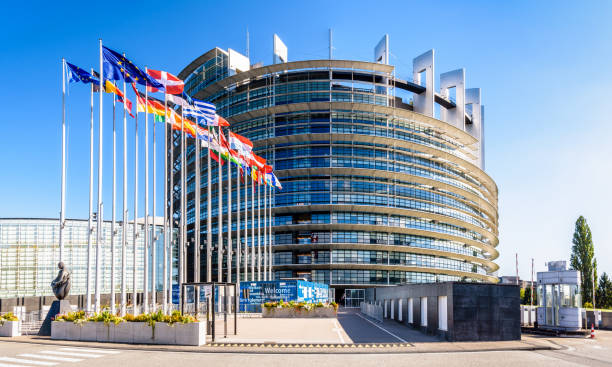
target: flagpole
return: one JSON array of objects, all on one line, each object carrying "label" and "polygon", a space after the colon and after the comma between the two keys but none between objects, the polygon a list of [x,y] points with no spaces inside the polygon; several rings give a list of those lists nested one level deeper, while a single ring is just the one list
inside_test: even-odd
[{"label": "flagpole", "polygon": [[174,238],[173,234],[174,220],[174,148],[174,134],[172,126],[167,126],[170,142],[170,160],[169,165],[166,165],[166,170],[169,174],[170,178],[169,188],[168,193],[170,210],[169,208],[168,233],[168,247],[169,267],[168,271],[169,297],[169,303],[173,302],[172,301],[173,277],[173,244]]},{"label": "flagpole", "polygon": [[183,224],[185,221],[185,217],[183,216],[185,204],[184,200],[185,194],[185,150],[185,124],[182,118],[182,113],[181,115],[181,159],[181,198],[180,202],[181,206],[181,213],[179,217],[180,219],[180,229],[179,231],[180,235],[180,239],[178,247],[178,271],[179,287],[182,293],[183,273],[183,243],[184,237]]},{"label": "flagpole", "polygon": [[[236,234],[236,279],[237,287],[238,293],[240,289],[241,273],[240,269],[241,263],[241,248],[242,248],[240,240],[241,240],[240,235],[240,180],[241,172],[240,167],[241,166],[237,165],[236,178],[236,191],[237,195],[236,202],[236,211],[237,213],[236,218],[237,222],[236,229],[237,227]],[[237,296],[237,300],[236,311],[239,307],[238,298],[238,294]]]},{"label": "flagpole", "polygon": [[252,173],[253,167],[251,167],[251,176],[250,180],[251,186],[251,280],[254,281],[256,280],[255,271],[256,258],[255,239],[255,192],[254,187],[255,183],[252,179]]},{"label": "flagpole", "polygon": [[185,224],[186,220],[185,215],[185,208],[186,204],[185,201],[186,197],[185,192],[186,188],[185,181],[186,176],[185,171],[186,171],[185,160],[185,145],[184,122],[182,112],[181,114],[181,158],[180,156],[181,164],[181,188],[180,209],[181,213],[180,218],[180,233],[179,256],[179,282],[181,290],[182,288],[182,283],[185,282],[184,275],[184,248],[186,232],[185,229]]},{"label": "flagpole", "polygon": [[115,245],[114,241],[116,232],[116,115],[116,96],[113,92],[113,140],[112,144],[113,146],[112,161],[113,159],[112,168],[112,211],[111,234],[111,287],[110,299],[111,313],[116,314],[115,300],[115,290],[116,286],[115,279]]},{"label": "flagpole", "polygon": [[137,94],[137,106],[135,116],[135,147],[134,170],[134,198],[133,243],[133,256],[132,260],[133,264],[133,270],[132,274],[133,280],[132,288],[133,293],[132,297],[133,309],[133,314],[138,315],[137,280],[137,239],[139,236],[139,227],[137,222],[138,210],[138,178],[139,174],[138,169],[138,154],[139,156],[138,147],[138,100],[139,96]]},{"label": "flagpole", "polygon": [[244,180],[244,234],[243,238],[244,246],[244,253],[243,270],[244,280],[245,282],[249,280],[249,236],[248,238],[249,230],[248,231],[249,223],[248,210],[249,196],[249,192],[247,189],[248,182],[247,179],[247,169],[246,164],[242,170],[242,176]]},{"label": "flagpole", "polygon": [[193,282],[200,282],[200,248],[201,234],[200,230],[201,194],[201,170],[200,166],[201,156],[200,143],[195,137],[194,141],[196,158],[195,156],[195,186],[194,190],[195,198],[195,212],[194,235],[195,239],[194,246],[194,275]]},{"label": "flagpole", "polygon": [[124,102],[123,125],[123,191],[122,198],[123,202],[122,225],[122,246],[121,265],[122,269],[121,278],[121,316],[125,316],[126,312],[127,295],[126,293],[127,289],[126,284],[126,267],[127,263],[126,260],[127,232],[128,225],[127,220],[127,157],[127,99],[125,77],[124,75],[123,86]]},{"label": "flagpole", "polygon": [[65,202],[66,180],[66,106],[65,100],[66,98],[66,87],[65,89],[66,70],[65,59],[62,57],[62,141],[61,146],[62,151],[61,154],[61,184],[60,211],[59,244],[59,258],[60,262],[63,261],[64,244],[63,239],[63,233],[65,222]]},{"label": "flagpole", "polygon": [[[90,102],[90,166],[89,189],[89,208],[88,231],[87,265],[87,274],[86,297],[86,311],[91,313],[91,272],[92,254],[93,216],[93,175],[94,133],[94,85],[93,81],[91,85]],[[91,70],[93,76],[93,67]]]},{"label": "flagpole", "polygon": [[267,261],[268,263],[267,239],[267,186],[265,182],[265,168],[264,166],[263,179],[264,183],[263,188],[264,193],[263,210],[263,279],[264,281],[268,280]]},{"label": "flagpole", "polygon": [[[149,263],[148,259],[149,255],[149,214],[150,216],[149,208],[149,137],[148,133],[149,129],[148,122],[148,86],[145,81],[145,161],[145,197],[144,220],[144,254],[143,258],[144,262],[143,289],[143,303],[144,307],[143,312],[148,314],[149,310]],[[145,66],[145,72],[148,70]]]},{"label": "flagpole", "polygon": [[270,212],[270,226],[268,227],[268,231],[270,231],[270,235],[268,238],[269,245],[268,246],[268,250],[270,253],[269,259],[270,261],[270,265],[268,268],[269,272],[270,270],[270,275],[267,279],[274,280],[274,278],[272,272],[272,264],[273,260],[272,255],[272,245],[273,241],[272,232],[272,227],[274,223],[272,219],[272,193],[274,190],[274,186],[270,185],[270,204],[268,208]]},{"label": "flagpole", "polygon": [[100,81],[99,100],[99,135],[98,158],[98,201],[97,224],[96,249],[95,302],[95,312],[100,312],[101,270],[101,250],[102,240],[103,218],[103,200],[102,195],[103,173],[103,78],[102,44],[102,40],[100,38],[99,43]]},{"label": "flagpole", "polygon": [[262,259],[261,248],[261,214],[260,210],[261,204],[259,177],[258,175],[257,184],[257,280],[260,281],[261,279],[261,268],[262,262],[261,264]]},{"label": "flagpole", "polygon": [[232,282],[232,253],[233,249],[231,231],[232,233],[232,201],[231,194],[232,196],[231,173],[231,153],[229,147],[225,147],[228,149],[228,158],[227,165],[228,163],[227,176],[227,191],[228,189],[227,198],[227,238],[227,282],[230,283]]},{"label": "flagpole", "polygon": [[151,250],[151,302],[152,312],[156,312],[156,288],[157,272],[156,251],[158,235],[156,229],[156,183],[157,179],[156,172],[156,158],[157,154],[156,145],[156,122],[154,117],[153,124],[153,145],[152,149],[153,155],[153,167],[152,200],[152,209]]},{"label": "flagpole", "polygon": [[211,132],[210,127],[208,127],[207,134],[207,179],[207,229],[206,252],[207,259],[206,262],[207,271],[206,282],[212,282],[212,209],[211,166],[211,151],[210,146],[212,141],[211,136]]},{"label": "flagpole", "polygon": [[168,134],[169,122],[167,110],[167,96],[164,90],[164,188],[163,211],[163,279],[163,313],[167,315],[168,311],[168,246],[168,191]]},{"label": "flagpole", "polygon": [[222,145],[221,140],[221,127],[218,123],[218,143],[219,147],[218,154],[218,230],[217,249],[218,261],[217,282],[223,282],[222,268],[223,262],[223,235],[222,231],[223,227],[222,198],[223,189],[222,188],[222,164],[221,149]]}]

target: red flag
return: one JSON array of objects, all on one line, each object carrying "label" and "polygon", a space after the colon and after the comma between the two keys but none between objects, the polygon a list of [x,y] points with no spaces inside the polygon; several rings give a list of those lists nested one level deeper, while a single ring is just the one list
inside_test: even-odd
[{"label": "red flag", "polygon": [[258,169],[263,170],[265,165],[266,165],[266,160],[263,158],[255,154],[253,154],[253,158],[255,158],[251,160],[251,164],[256,166],[257,168]]},{"label": "red flag", "polygon": [[134,118],[134,116],[131,111],[132,107],[132,103],[129,99],[125,98],[126,103],[124,100],[122,96],[118,96],[118,101],[121,103],[125,103],[128,112],[131,117]]},{"label": "red flag", "polygon": [[[164,71],[161,71],[149,69],[146,72],[158,82],[164,86],[167,94],[181,94],[184,89],[184,82],[175,76],[171,74]],[[151,86],[147,86],[149,92],[156,92],[159,90]]]},{"label": "red flag", "polygon": [[218,115],[215,115],[215,119],[213,125],[214,126],[221,126],[223,127],[230,126],[230,123],[222,117]]}]

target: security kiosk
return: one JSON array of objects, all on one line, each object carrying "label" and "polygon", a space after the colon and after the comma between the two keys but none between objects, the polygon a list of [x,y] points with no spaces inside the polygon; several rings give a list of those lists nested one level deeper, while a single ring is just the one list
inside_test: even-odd
[{"label": "security kiosk", "polygon": [[582,329],[582,307],[580,286],[581,280],[580,272],[575,270],[567,270],[565,261],[548,262],[548,272],[537,272],[537,286],[538,302],[537,317],[538,327],[555,330],[564,331],[576,331]]}]

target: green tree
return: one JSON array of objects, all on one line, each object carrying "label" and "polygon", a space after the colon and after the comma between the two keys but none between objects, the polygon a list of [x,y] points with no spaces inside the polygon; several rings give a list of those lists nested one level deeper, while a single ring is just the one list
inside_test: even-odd
[{"label": "green tree", "polygon": [[594,247],[592,239],[591,231],[584,217],[580,215],[575,224],[575,230],[572,242],[573,243],[570,261],[572,269],[580,271],[581,277],[581,287],[583,304],[592,301],[592,289],[597,286],[593,284],[593,279],[597,280],[597,263],[594,254]]},{"label": "green tree", "polygon": [[606,273],[604,272],[601,276],[599,280],[597,289],[596,294],[596,306],[599,308],[605,308],[609,309],[612,308],[612,282]]},{"label": "green tree", "polygon": [[[530,305],[531,301],[531,288],[527,286],[524,290],[524,294],[522,294],[522,304],[526,305]],[[533,305],[536,306],[537,304],[537,293],[534,287],[533,301]]]}]

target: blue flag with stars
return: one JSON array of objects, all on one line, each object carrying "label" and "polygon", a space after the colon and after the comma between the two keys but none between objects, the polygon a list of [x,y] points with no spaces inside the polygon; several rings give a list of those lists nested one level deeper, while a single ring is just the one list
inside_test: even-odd
[{"label": "blue flag with stars", "polygon": [[69,82],[82,82],[86,84],[89,83],[99,83],[99,79],[95,77],[91,74],[84,70],[70,63],[66,62],[68,74]]},{"label": "blue flag with stars", "polygon": [[110,80],[124,80],[129,83],[135,83],[156,88],[164,91],[164,86],[148,75],[144,70],[140,69],[128,59],[124,56],[106,47],[103,47],[103,66],[104,78]]}]

